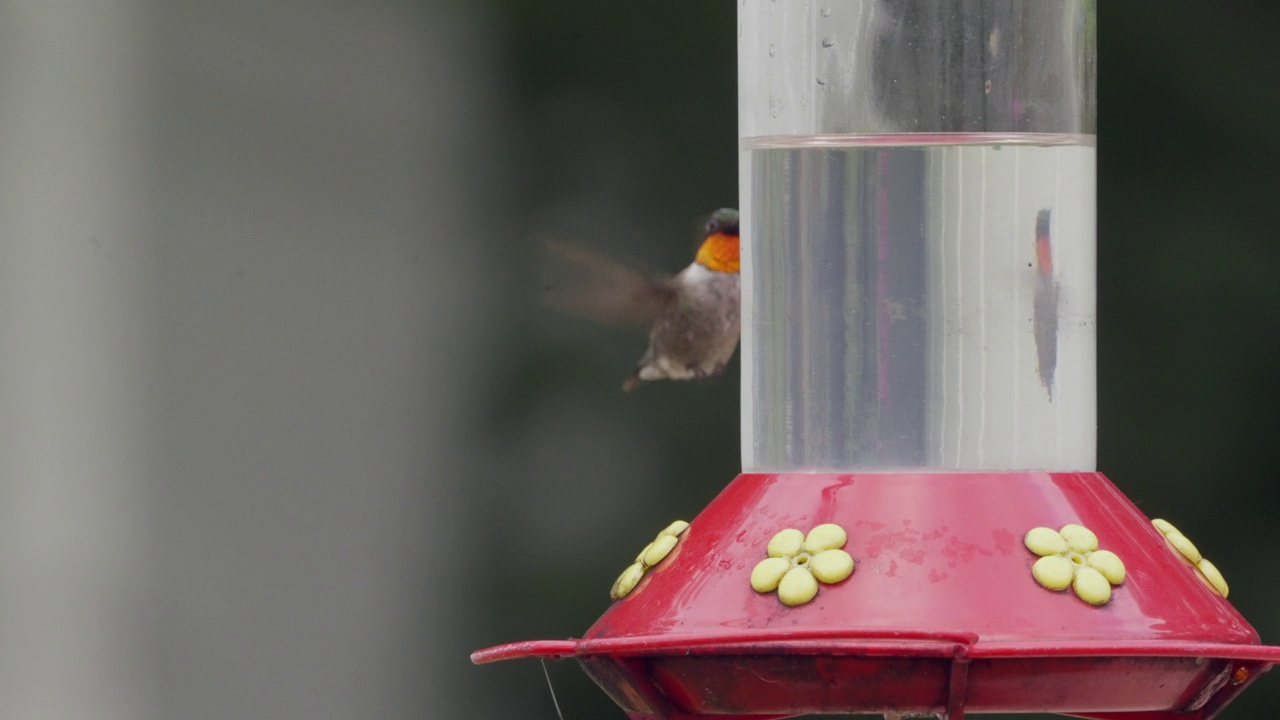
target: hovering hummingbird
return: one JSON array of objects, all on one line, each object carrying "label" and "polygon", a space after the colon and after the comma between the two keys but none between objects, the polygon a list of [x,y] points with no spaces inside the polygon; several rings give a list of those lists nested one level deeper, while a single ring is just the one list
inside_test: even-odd
[{"label": "hovering hummingbird", "polygon": [[1049,399],[1053,399],[1054,380],[1057,358],[1058,335],[1059,285],[1054,276],[1050,229],[1051,209],[1042,209],[1037,214],[1035,222],[1035,246],[1037,282],[1034,296],[1033,327],[1038,362],[1037,369],[1042,384],[1048,393]]},{"label": "hovering hummingbird", "polygon": [[585,280],[553,303],[565,311],[586,315],[605,322],[641,325],[649,328],[649,347],[622,386],[628,392],[646,382],[664,379],[685,380],[713,378],[722,372],[737,346],[740,330],[739,215],[736,209],[723,208],[713,212],[703,227],[702,238],[693,263],[674,276],[648,274],[625,266],[609,258],[581,247],[549,242],[550,248],[585,272]]}]

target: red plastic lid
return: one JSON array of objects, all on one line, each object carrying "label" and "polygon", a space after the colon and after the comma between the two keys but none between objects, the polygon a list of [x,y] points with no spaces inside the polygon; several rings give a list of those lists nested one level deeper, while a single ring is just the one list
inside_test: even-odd
[{"label": "red plastic lid", "polygon": [[[1255,631],[1151,522],[1100,473],[952,473],[948,474],[751,474],[739,476],[681,533],[673,551],[648,570],[632,591],[616,603],[578,640],[516,643],[476,652],[475,663],[521,657],[575,657],[609,694],[635,717],[785,716],[817,712],[895,712],[936,713],[1046,711],[1097,717],[1210,717],[1280,656],[1280,648],[1262,646]],[[793,607],[752,588],[751,575],[774,535],[791,527],[803,533],[830,522],[848,533],[842,549],[856,561],[853,575],[832,584],[819,583],[813,600]],[[1023,543],[1027,532],[1040,526],[1055,531],[1067,525],[1085,526],[1097,538],[1097,549],[1114,553],[1124,565],[1124,578],[1101,606],[1078,598],[1072,588],[1053,592],[1033,578],[1032,567],[1041,558]],[[1077,568],[1089,565],[1091,553],[1067,550]]]}]

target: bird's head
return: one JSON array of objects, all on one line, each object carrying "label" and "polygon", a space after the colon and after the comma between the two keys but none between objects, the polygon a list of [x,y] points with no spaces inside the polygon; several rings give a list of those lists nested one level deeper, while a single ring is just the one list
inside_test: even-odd
[{"label": "bird's head", "polygon": [[703,240],[698,250],[695,261],[709,270],[728,273],[738,273],[740,265],[739,250],[739,214],[736,209],[722,208],[713,212],[705,224]]}]

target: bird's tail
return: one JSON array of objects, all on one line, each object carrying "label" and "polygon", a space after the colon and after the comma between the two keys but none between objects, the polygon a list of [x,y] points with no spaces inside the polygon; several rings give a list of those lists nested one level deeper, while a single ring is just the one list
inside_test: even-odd
[{"label": "bird's tail", "polygon": [[640,378],[639,369],[638,369],[627,377],[622,386],[622,390],[625,392],[631,392],[641,385],[645,381]]}]

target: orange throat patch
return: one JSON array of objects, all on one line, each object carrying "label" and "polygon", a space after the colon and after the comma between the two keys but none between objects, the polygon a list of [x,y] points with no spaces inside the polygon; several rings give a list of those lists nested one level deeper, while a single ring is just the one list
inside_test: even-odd
[{"label": "orange throat patch", "polygon": [[720,233],[715,233],[706,237],[698,250],[695,261],[710,270],[718,272],[731,273],[739,273],[739,236]]}]

